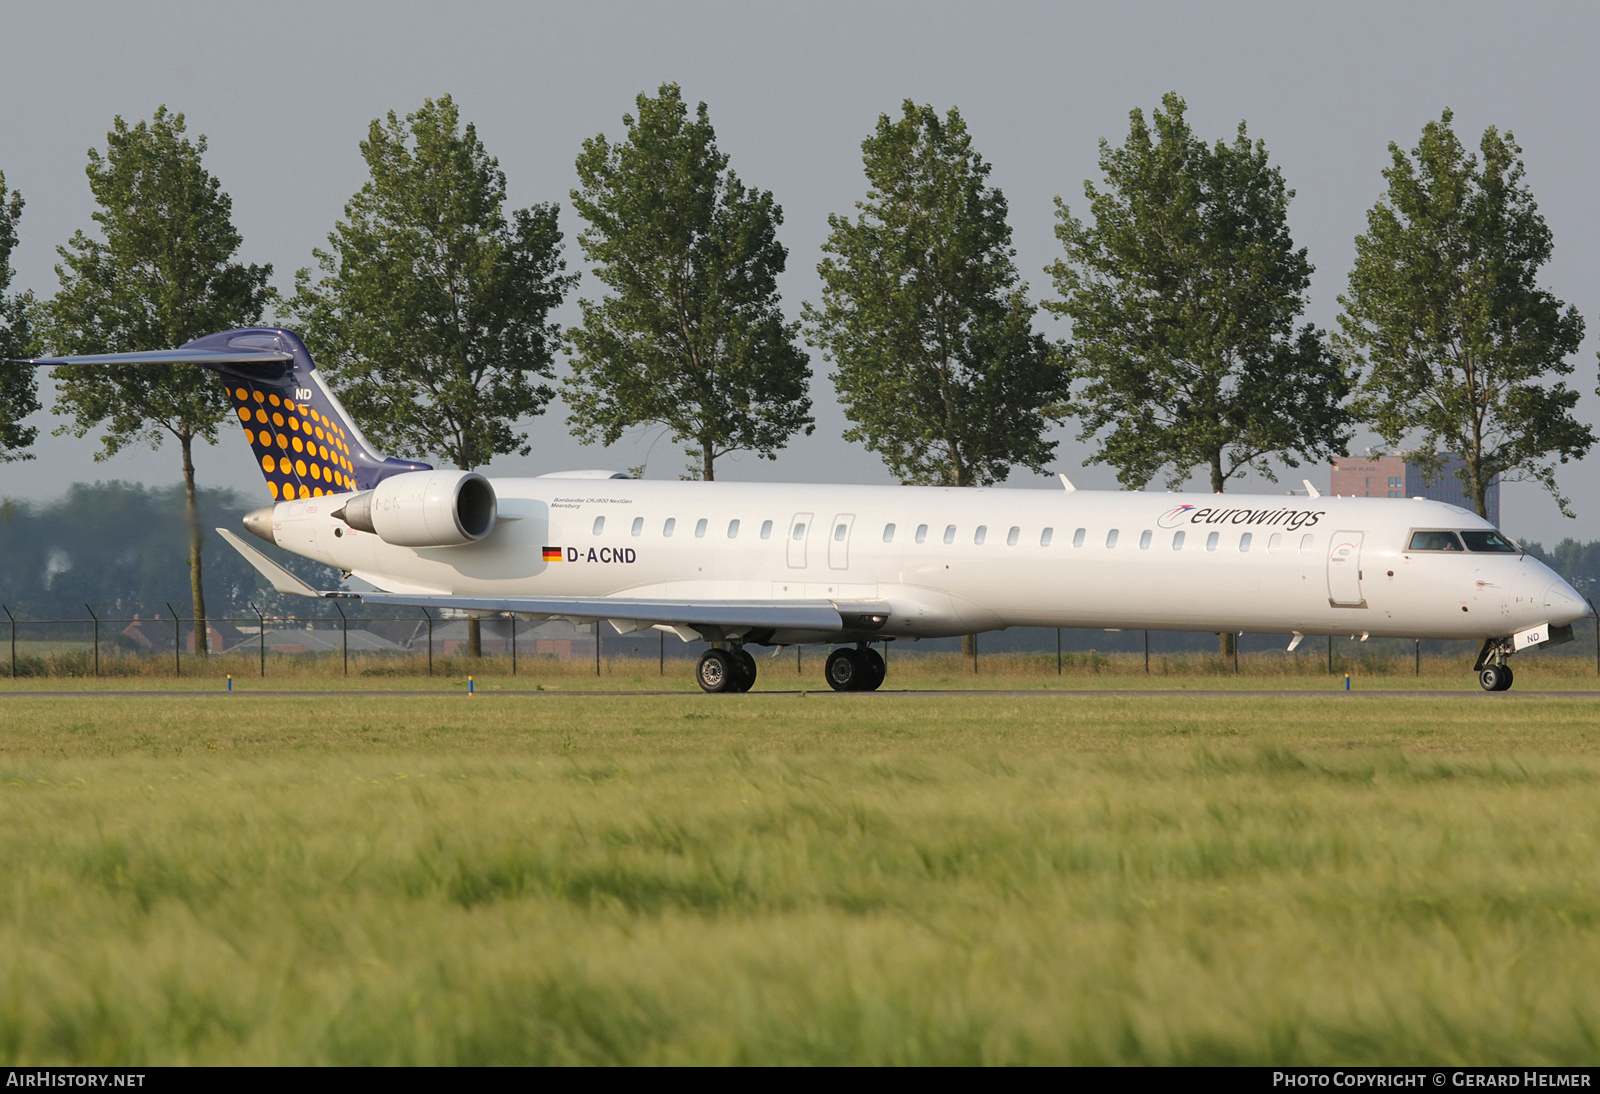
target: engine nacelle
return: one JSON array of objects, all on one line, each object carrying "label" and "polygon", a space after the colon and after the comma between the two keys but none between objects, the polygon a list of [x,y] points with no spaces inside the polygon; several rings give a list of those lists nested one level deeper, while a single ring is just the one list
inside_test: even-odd
[{"label": "engine nacelle", "polygon": [[432,470],[401,473],[381,481],[375,489],[354,494],[333,516],[343,520],[349,527],[378,535],[385,543],[405,547],[438,547],[460,545],[481,540],[491,532],[496,522],[497,500],[490,482],[478,473],[461,471]]}]

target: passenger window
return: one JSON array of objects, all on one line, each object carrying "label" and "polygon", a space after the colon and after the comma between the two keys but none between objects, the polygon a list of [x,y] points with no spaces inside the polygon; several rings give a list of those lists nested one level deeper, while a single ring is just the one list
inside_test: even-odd
[{"label": "passenger window", "polygon": [[1139,543],[1140,550],[1148,550],[1151,544],[1153,538],[1153,534],[1152,530],[1144,530],[1141,535]]},{"label": "passenger window", "polygon": [[773,528],[773,521],[767,520],[763,522],[760,531],[760,539],[765,540],[770,539]]},{"label": "passenger window", "polygon": [[806,524],[802,522],[795,525],[792,535],[793,540],[798,541],[804,539],[806,528]]},{"label": "passenger window", "polygon": [[603,533],[605,522],[605,516],[600,516],[595,518],[593,525],[592,534],[598,536]]},{"label": "passenger window", "polygon": [[1313,536],[1309,534],[1302,536],[1300,544],[1299,551],[1302,554],[1310,553],[1312,548]]},{"label": "passenger window", "polygon": [[674,518],[667,518],[664,524],[662,533],[664,538],[669,538],[673,536],[676,522]]},{"label": "passenger window", "polygon": [[883,542],[890,543],[893,541],[896,527],[894,523],[890,523],[885,526],[883,534]]},{"label": "passenger window", "polygon": [[926,542],[928,527],[926,524],[922,524],[917,527],[914,538],[917,544],[922,544]]},{"label": "passenger window", "polygon": [[1186,533],[1181,530],[1174,533],[1172,541],[1172,550],[1182,550],[1185,541]]},{"label": "passenger window", "polygon": [[986,536],[986,526],[981,525],[976,528],[974,535],[974,545],[981,545],[985,542]]},{"label": "passenger window", "polygon": [[843,542],[846,537],[848,529],[848,524],[841,523],[836,526],[833,538],[835,542]]},{"label": "passenger window", "polygon": [[1016,546],[1018,542],[1020,534],[1020,527],[1014,526],[1009,529],[1006,541],[1007,546]]},{"label": "passenger window", "polygon": [[1276,533],[1269,537],[1267,548],[1269,554],[1274,554],[1280,552],[1282,536]]},{"label": "passenger window", "polygon": [[727,533],[727,538],[731,539],[736,538],[739,532],[740,522],[737,518],[729,522]]},{"label": "passenger window", "polygon": [[1119,529],[1113,529],[1108,532],[1105,543],[1106,548],[1110,549],[1116,546],[1119,536]]},{"label": "passenger window", "polygon": [[956,528],[953,524],[946,527],[943,536],[943,541],[945,545],[953,544],[955,538]]},{"label": "passenger window", "polygon": [[1460,541],[1453,532],[1443,531],[1420,531],[1413,533],[1407,549],[1411,551],[1446,551],[1461,552],[1463,548]]},{"label": "passenger window", "polygon": [[1459,533],[1470,551],[1496,553],[1519,553],[1519,548],[1495,531],[1469,531]]},{"label": "passenger window", "polygon": [[1246,553],[1250,551],[1253,535],[1247,532],[1241,535],[1238,548],[1240,553]]},{"label": "passenger window", "polygon": [[1208,536],[1206,542],[1206,551],[1216,551],[1219,541],[1219,532],[1211,532]]},{"label": "passenger window", "polygon": [[1085,541],[1086,533],[1086,529],[1082,528],[1077,528],[1074,533],[1072,542],[1073,548],[1081,548]]},{"label": "passenger window", "polygon": [[708,525],[708,519],[702,518],[697,521],[694,534],[696,538],[704,538]]},{"label": "passenger window", "polygon": [[644,517],[635,517],[631,526],[631,535],[637,537],[642,534],[644,523]]},{"label": "passenger window", "polygon": [[1047,527],[1042,530],[1040,541],[1040,547],[1049,547],[1053,538],[1053,527]]}]

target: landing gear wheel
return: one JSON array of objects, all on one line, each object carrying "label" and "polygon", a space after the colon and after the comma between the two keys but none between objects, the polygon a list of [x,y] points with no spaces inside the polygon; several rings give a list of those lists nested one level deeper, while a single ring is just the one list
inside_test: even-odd
[{"label": "landing gear wheel", "polygon": [[861,658],[856,650],[849,648],[839,648],[830,653],[825,663],[825,677],[830,687],[837,691],[854,691],[862,689],[866,672]]},{"label": "landing gear wheel", "polygon": [[1512,669],[1508,666],[1491,664],[1482,669],[1479,674],[1480,686],[1487,692],[1502,692],[1508,690],[1512,685],[1514,677]]},{"label": "landing gear wheel", "polygon": [[758,672],[755,660],[751,654],[741,648],[730,652],[730,656],[739,671],[740,677],[737,687],[732,689],[742,693],[750,691],[756,681]]},{"label": "landing gear wheel", "polygon": [[700,658],[696,668],[696,681],[706,693],[720,693],[740,690],[738,686],[743,674],[736,665],[728,652],[717,649],[708,649]]},{"label": "landing gear wheel", "polygon": [[859,690],[868,691],[875,691],[880,687],[886,677],[887,667],[883,657],[876,651],[868,647],[860,652],[863,668],[863,677]]}]

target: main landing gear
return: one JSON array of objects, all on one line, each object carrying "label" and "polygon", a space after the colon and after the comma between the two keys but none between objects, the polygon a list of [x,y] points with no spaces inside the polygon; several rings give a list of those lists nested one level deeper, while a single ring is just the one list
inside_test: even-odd
[{"label": "main landing gear", "polygon": [[696,668],[696,679],[700,687],[708,693],[748,692],[757,680],[757,667],[753,657],[741,647],[729,649],[708,649],[700,658]]},{"label": "main landing gear", "polygon": [[883,657],[868,645],[857,649],[845,647],[835,649],[828,657],[825,664],[825,677],[829,685],[836,691],[876,691],[886,678],[887,667]]},{"label": "main landing gear", "polygon": [[1479,684],[1486,692],[1504,692],[1512,687],[1514,676],[1513,670],[1506,662],[1511,652],[1508,640],[1486,639],[1473,669],[1478,673]]}]

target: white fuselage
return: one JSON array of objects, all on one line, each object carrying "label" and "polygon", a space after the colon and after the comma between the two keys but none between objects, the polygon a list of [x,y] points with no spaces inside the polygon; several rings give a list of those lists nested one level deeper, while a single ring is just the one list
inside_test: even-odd
[{"label": "white fuselage", "polygon": [[1037,626],[1462,638],[1500,638],[1540,624],[1563,625],[1589,614],[1580,596],[1543,564],[1517,553],[1415,552],[1406,549],[1416,529],[1489,529],[1487,522],[1452,505],[1422,500],[1281,496],[639,481],[553,478],[493,479],[500,519],[485,540],[461,546],[416,549],[391,546],[332,517],[348,494],[279,503],[273,513],[273,535],[281,547],[347,571],[383,590],[414,593],[730,600],[882,600],[889,606],[883,637],[935,637],[1017,626]]}]

